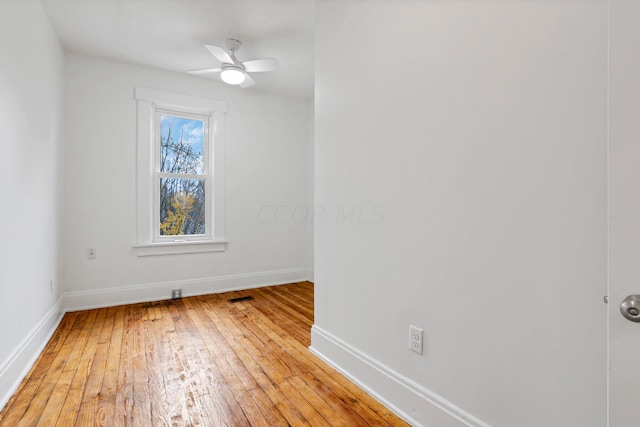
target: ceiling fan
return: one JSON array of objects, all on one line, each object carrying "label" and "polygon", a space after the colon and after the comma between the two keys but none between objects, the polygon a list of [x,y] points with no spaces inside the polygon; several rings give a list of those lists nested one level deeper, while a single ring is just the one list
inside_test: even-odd
[{"label": "ceiling fan", "polygon": [[217,59],[221,62],[221,67],[192,70],[188,72],[192,74],[202,74],[220,72],[221,78],[225,83],[233,85],[238,85],[243,88],[251,86],[256,83],[249,74],[251,72],[261,72],[274,71],[278,69],[279,65],[276,59],[272,58],[258,59],[241,62],[236,58],[235,54],[241,46],[241,42],[236,39],[230,38],[225,41],[226,50],[220,46],[212,45],[205,45],[205,48]]}]

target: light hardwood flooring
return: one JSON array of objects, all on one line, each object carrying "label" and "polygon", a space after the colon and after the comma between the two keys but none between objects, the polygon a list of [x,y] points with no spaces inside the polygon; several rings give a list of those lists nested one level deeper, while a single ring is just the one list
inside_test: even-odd
[{"label": "light hardwood flooring", "polygon": [[[33,368],[0,414],[0,426],[266,426],[407,426],[404,422],[308,351],[313,314],[313,283],[303,282],[288,285],[67,313]],[[251,295],[252,299],[232,303],[228,300]]]}]

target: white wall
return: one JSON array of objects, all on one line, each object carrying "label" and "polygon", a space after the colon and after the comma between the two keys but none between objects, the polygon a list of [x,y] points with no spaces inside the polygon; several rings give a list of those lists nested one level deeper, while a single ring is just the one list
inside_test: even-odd
[{"label": "white wall", "polygon": [[[3,184],[0,206],[0,223],[2,227],[2,240],[0,244],[0,409],[4,405],[58,322],[61,314],[59,299],[58,235],[60,231],[62,134],[63,128],[63,51],[44,13],[40,1],[1,1],[0,7],[0,180]],[[54,280],[54,290],[50,290],[50,280]]]},{"label": "white wall", "polygon": [[640,391],[638,356],[640,352],[640,341],[638,337],[640,324],[631,322],[621,316],[619,308],[622,301],[627,295],[640,294],[640,265],[637,261],[640,256],[640,199],[638,189],[640,178],[640,79],[640,57],[638,53],[640,45],[640,27],[637,22],[640,17],[640,2],[633,0],[611,0],[610,5],[610,95],[609,190],[610,218],[609,328],[610,374],[609,383],[610,401],[610,427],[623,427],[637,423],[637,404]]},{"label": "white wall", "polygon": [[[364,2],[317,2],[316,9],[315,197],[324,214],[317,219],[315,235],[316,322],[312,337],[312,350],[329,360],[416,425],[569,426],[602,426],[606,424],[606,307],[601,298],[606,294],[607,1],[382,1]],[[408,325],[424,328],[425,352],[420,356],[408,350]]]},{"label": "white wall", "polygon": [[[305,279],[309,276],[307,220],[299,216],[292,218],[291,213],[298,206],[307,207],[308,183],[307,165],[309,146],[310,102],[231,87],[215,81],[74,54],[67,54],[66,99],[65,212],[66,230],[64,238],[65,284],[67,302],[70,308],[115,304],[138,300],[169,297],[171,287],[182,287],[184,295]],[[135,242],[136,108],[133,92],[136,86],[213,98],[227,102],[225,165],[226,236],[229,242],[227,252],[167,256],[137,257],[132,246]],[[96,248],[97,258],[89,261],[86,256],[86,248]],[[280,206],[279,217],[273,215]]]}]

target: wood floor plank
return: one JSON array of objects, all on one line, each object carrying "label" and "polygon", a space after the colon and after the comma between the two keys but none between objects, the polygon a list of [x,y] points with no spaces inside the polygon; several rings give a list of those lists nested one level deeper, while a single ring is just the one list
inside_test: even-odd
[{"label": "wood floor plank", "polygon": [[48,371],[53,364],[58,352],[68,336],[76,317],[75,313],[70,313],[64,316],[49,342],[47,344],[39,359],[40,362],[35,364],[27,375],[14,394],[5,406],[4,410],[0,412],[0,426],[4,419],[9,413],[14,418],[23,414],[29,403],[34,397],[38,389],[41,385]]},{"label": "wood floor plank", "polygon": [[[36,363],[0,414],[0,427],[29,426],[176,426],[233,427],[364,426],[407,426],[404,422],[367,394],[308,351],[314,312],[312,283],[301,282],[225,293],[67,313]],[[236,302],[228,301],[239,297],[252,297]]]},{"label": "wood floor plank", "polygon": [[[248,390],[255,388],[258,384],[262,387],[268,387],[272,385],[273,381],[266,372],[264,368],[252,362],[251,358],[245,354],[244,348],[236,341],[234,334],[226,329],[222,318],[223,311],[213,307],[220,303],[214,296],[200,299],[200,302],[205,309],[205,314],[210,320],[212,331],[216,331],[216,340],[220,345],[224,345],[224,354],[222,356],[241,382],[243,387]],[[211,300],[214,300],[211,305]]]},{"label": "wood floor plank", "polygon": [[278,391],[282,394],[284,398],[288,400],[290,405],[295,407],[301,414],[309,424],[315,427],[332,427],[318,412],[318,411],[309,404],[291,384],[288,380],[280,385]]},{"label": "wood floor plank", "polygon": [[44,424],[48,424],[52,425],[58,423],[63,406],[70,391],[75,371],[65,371],[67,372],[62,372],[52,393],[38,421],[31,425]]},{"label": "wood floor plank", "polygon": [[308,337],[305,325],[313,323],[313,316],[307,314],[303,314],[298,310],[290,306],[288,302],[279,298],[275,295],[273,290],[266,287],[260,296],[269,301],[273,304],[260,306],[265,314],[279,324],[279,326],[298,339],[308,345]]},{"label": "wood floor plank", "polygon": [[332,406],[328,404],[330,401],[316,393],[316,391],[308,386],[300,377],[296,376],[288,379],[292,392],[294,391],[299,398],[295,399],[296,403],[303,399],[332,427],[349,427],[350,424],[342,417],[341,413],[335,410]]},{"label": "wood floor plank", "polygon": [[[21,426],[28,426],[37,425],[40,421],[43,412],[55,390],[59,385],[59,380],[63,372],[74,372],[79,362],[79,356],[85,343],[98,311],[85,312],[78,315],[70,332],[70,338],[66,340],[61,350],[56,357],[42,384],[29,404],[25,412],[14,425]],[[57,420],[42,420],[43,423],[55,423]],[[66,384],[60,383],[60,387],[66,387]]]},{"label": "wood floor plank", "polygon": [[175,303],[168,303],[161,306],[162,314],[162,318],[167,335],[169,348],[168,367],[168,376],[166,380],[167,395],[170,396],[170,412],[172,424],[177,425],[197,425],[201,424],[201,415],[192,409],[197,403],[193,390],[193,381],[191,374],[188,370],[188,364],[187,355],[184,354],[184,348],[182,342],[179,338],[173,315],[171,313],[170,308]]},{"label": "wood floor plank", "polygon": [[[214,398],[219,397],[213,400],[220,403],[218,409],[214,408],[216,419],[225,416],[226,420],[220,419],[220,425],[230,425],[234,423],[255,425],[256,421],[252,419],[259,410],[248,395],[233,392],[237,390],[248,390],[246,384],[250,385],[250,389],[258,386],[253,382],[242,382],[220,350],[220,345],[215,345],[225,341],[221,335],[211,335],[210,333],[213,328],[201,314],[199,310],[194,309],[193,301],[185,300],[184,304],[193,328],[194,338],[200,338],[202,343],[198,350],[209,367],[209,382],[207,390]],[[226,402],[226,406],[221,405]]]},{"label": "wood floor plank", "polygon": [[230,316],[223,316],[217,317],[217,321],[222,323],[225,327],[227,339],[235,343],[236,352],[241,358],[245,366],[250,366],[252,372],[263,373],[267,375],[273,384],[278,384],[294,374],[289,367],[281,363],[277,357],[268,357],[262,353],[263,344],[252,331],[247,328],[246,325],[234,318],[233,314],[236,309],[236,304],[229,303],[226,309]]},{"label": "wood floor plank", "polygon": [[273,387],[269,387],[263,390],[278,410],[285,418],[289,426],[311,426],[311,425],[297,407],[297,405],[291,403],[280,390]]},{"label": "wood floor plank", "polygon": [[268,396],[262,388],[256,388],[247,392],[260,411],[262,418],[261,424],[270,427],[288,427],[289,424],[285,418]]},{"label": "wood floor plank", "polygon": [[76,422],[80,425],[92,425],[94,422],[94,418],[97,411],[100,392],[106,371],[108,350],[110,343],[110,338],[113,332],[116,308],[114,307],[106,309],[104,323],[96,348],[95,357],[87,378],[87,382]]},{"label": "wood floor plank", "polygon": [[[238,400],[251,426],[288,426],[287,422],[264,393],[258,383],[249,381],[245,382],[240,381],[235,371],[218,349],[221,345],[213,345],[223,343],[228,345],[226,338],[220,335],[215,323],[221,321],[216,317],[214,322],[207,322],[208,317],[204,317],[197,311],[193,309],[193,318],[199,329],[214,361],[217,366],[228,388],[226,392],[233,392],[234,399]],[[269,379],[263,371],[254,371],[253,375],[257,376],[259,382],[271,386]],[[245,366],[252,364],[248,371],[261,369],[259,365],[236,359]],[[191,302],[185,300],[185,305],[191,307]],[[270,408],[265,414],[265,407]]]},{"label": "wood floor plank", "polygon": [[[303,381],[327,402],[333,410],[339,413],[353,425],[365,425],[385,427],[391,426],[386,421],[378,416],[375,412],[368,408],[366,399],[363,403],[351,392],[349,385],[338,379],[327,384],[327,378],[322,370],[317,371],[313,370],[302,375]],[[319,380],[320,376],[324,380]]]},{"label": "wood floor plank", "polygon": [[275,302],[280,305],[280,304],[284,305],[286,311],[293,314],[297,318],[298,318],[309,324],[313,323],[313,315],[314,317],[312,303],[307,304],[306,300],[300,292],[292,292],[284,290],[271,288],[265,288],[264,292],[273,296]]},{"label": "wood floor plank", "polygon": [[204,404],[202,408],[201,414],[205,420],[220,418],[227,425],[248,426],[250,425],[242,409],[233,396],[230,389],[224,386],[220,387],[220,380],[214,368],[215,362],[211,359],[205,345],[196,345],[202,341],[199,333],[183,304],[181,300],[172,307],[177,314],[176,330],[192,339],[185,340],[185,354],[189,354],[188,361],[193,364],[190,370],[194,372],[199,384],[196,394],[219,398],[201,400]]},{"label": "wood floor plank", "polygon": [[[194,320],[204,336],[203,341],[216,365],[222,381],[233,390],[248,389],[252,389],[257,387],[256,379],[251,374],[244,363],[239,359],[232,345],[231,347],[216,325],[217,321],[210,317],[206,310],[200,310],[194,314]],[[206,304],[200,299],[197,304],[205,309]],[[192,302],[184,302],[189,305]]]},{"label": "wood floor plank", "polygon": [[[95,421],[94,425],[99,426],[113,425],[116,421],[115,416],[116,397],[118,386],[120,361],[122,356],[122,348],[123,334],[125,322],[125,306],[115,307],[114,324],[112,332],[108,342],[105,370],[100,389],[98,395],[97,406],[93,415]],[[87,416],[92,416],[90,412]]]},{"label": "wood floor plank", "polygon": [[146,306],[146,309],[143,315],[144,328],[145,350],[147,357],[147,363],[150,397],[151,424],[155,427],[171,426],[171,418],[169,413],[168,400],[164,378],[164,368],[166,360],[165,356],[168,351],[161,328],[159,303],[155,302]]},{"label": "wood floor plank", "polygon": [[[277,342],[265,333],[265,328],[269,328],[274,325],[264,326],[269,323],[257,323],[251,316],[251,307],[252,303],[246,303],[243,310],[232,311],[233,317],[243,330],[251,331],[253,333],[248,335],[249,339],[254,341],[254,353],[262,357],[258,361],[262,367],[267,369],[270,373],[274,384],[278,384],[284,380],[306,369],[299,361]],[[234,304],[233,310],[239,304]]]},{"label": "wood floor plank", "polygon": [[61,425],[74,425],[77,419],[85,391],[85,387],[91,378],[90,373],[95,357],[100,336],[105,325],[105,321],[107,310],[96,310],[97,314],[93,326],[87,329],[87,337],[83,347],[79,349],[77,364],[68,368],[76,374],[73,377],[71,386],[68,391],[65,401],[59,416],[56,422]]},{"label": "wood floor plank", "polygon": [[256,313],[251,313],[249,317],[252,323],[256,324],[263,332],[267,336],[277,344],[282,350],[289,354],[291,358],[295,360],[295,365],[299,365],[303,367],[296,369],[296,371],[313,369],[317,367],[317,360],[300,341],[293,339],[291,335],[281,328],[279,324],[271,319],[266,317],[262,317]]},{"label": "wood floor plank", "polygon": [[306,379],[315,377],[318,382],[325,383],[331,380],[331,390],[351,408],[367,421],[370,425],[383,426],[407,425],[399,420],[382,406],[376,404],[375,400],[365,392],[352,383],[344,377],[332,371],[327,372],[324,366],[320,366],[306,375]]},{"label": "wood floor plank", "polygon": [[117,381],[115,395],[115,402],[113,414],[114,425],[133,425],[133,373],[132,366],[135,355],[133,351],[133,333],[132,326],[134,321],[133,317],[135,308],[135,305],[129,305],[124,307],[124,313],[122,335],[120,349]]}]

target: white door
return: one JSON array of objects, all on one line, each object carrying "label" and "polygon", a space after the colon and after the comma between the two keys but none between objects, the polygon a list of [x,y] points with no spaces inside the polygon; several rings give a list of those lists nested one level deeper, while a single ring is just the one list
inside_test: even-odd
[{"label": "white door", "polygon": [[640,0],[610,0],[610,67],[609,88],[610,92],[609,179],[609,242],[610,246],[609,275],[609,427],[640,426],[640,324],[624,319],[620,312],[620,304],[627,295],[640,294]]}]

